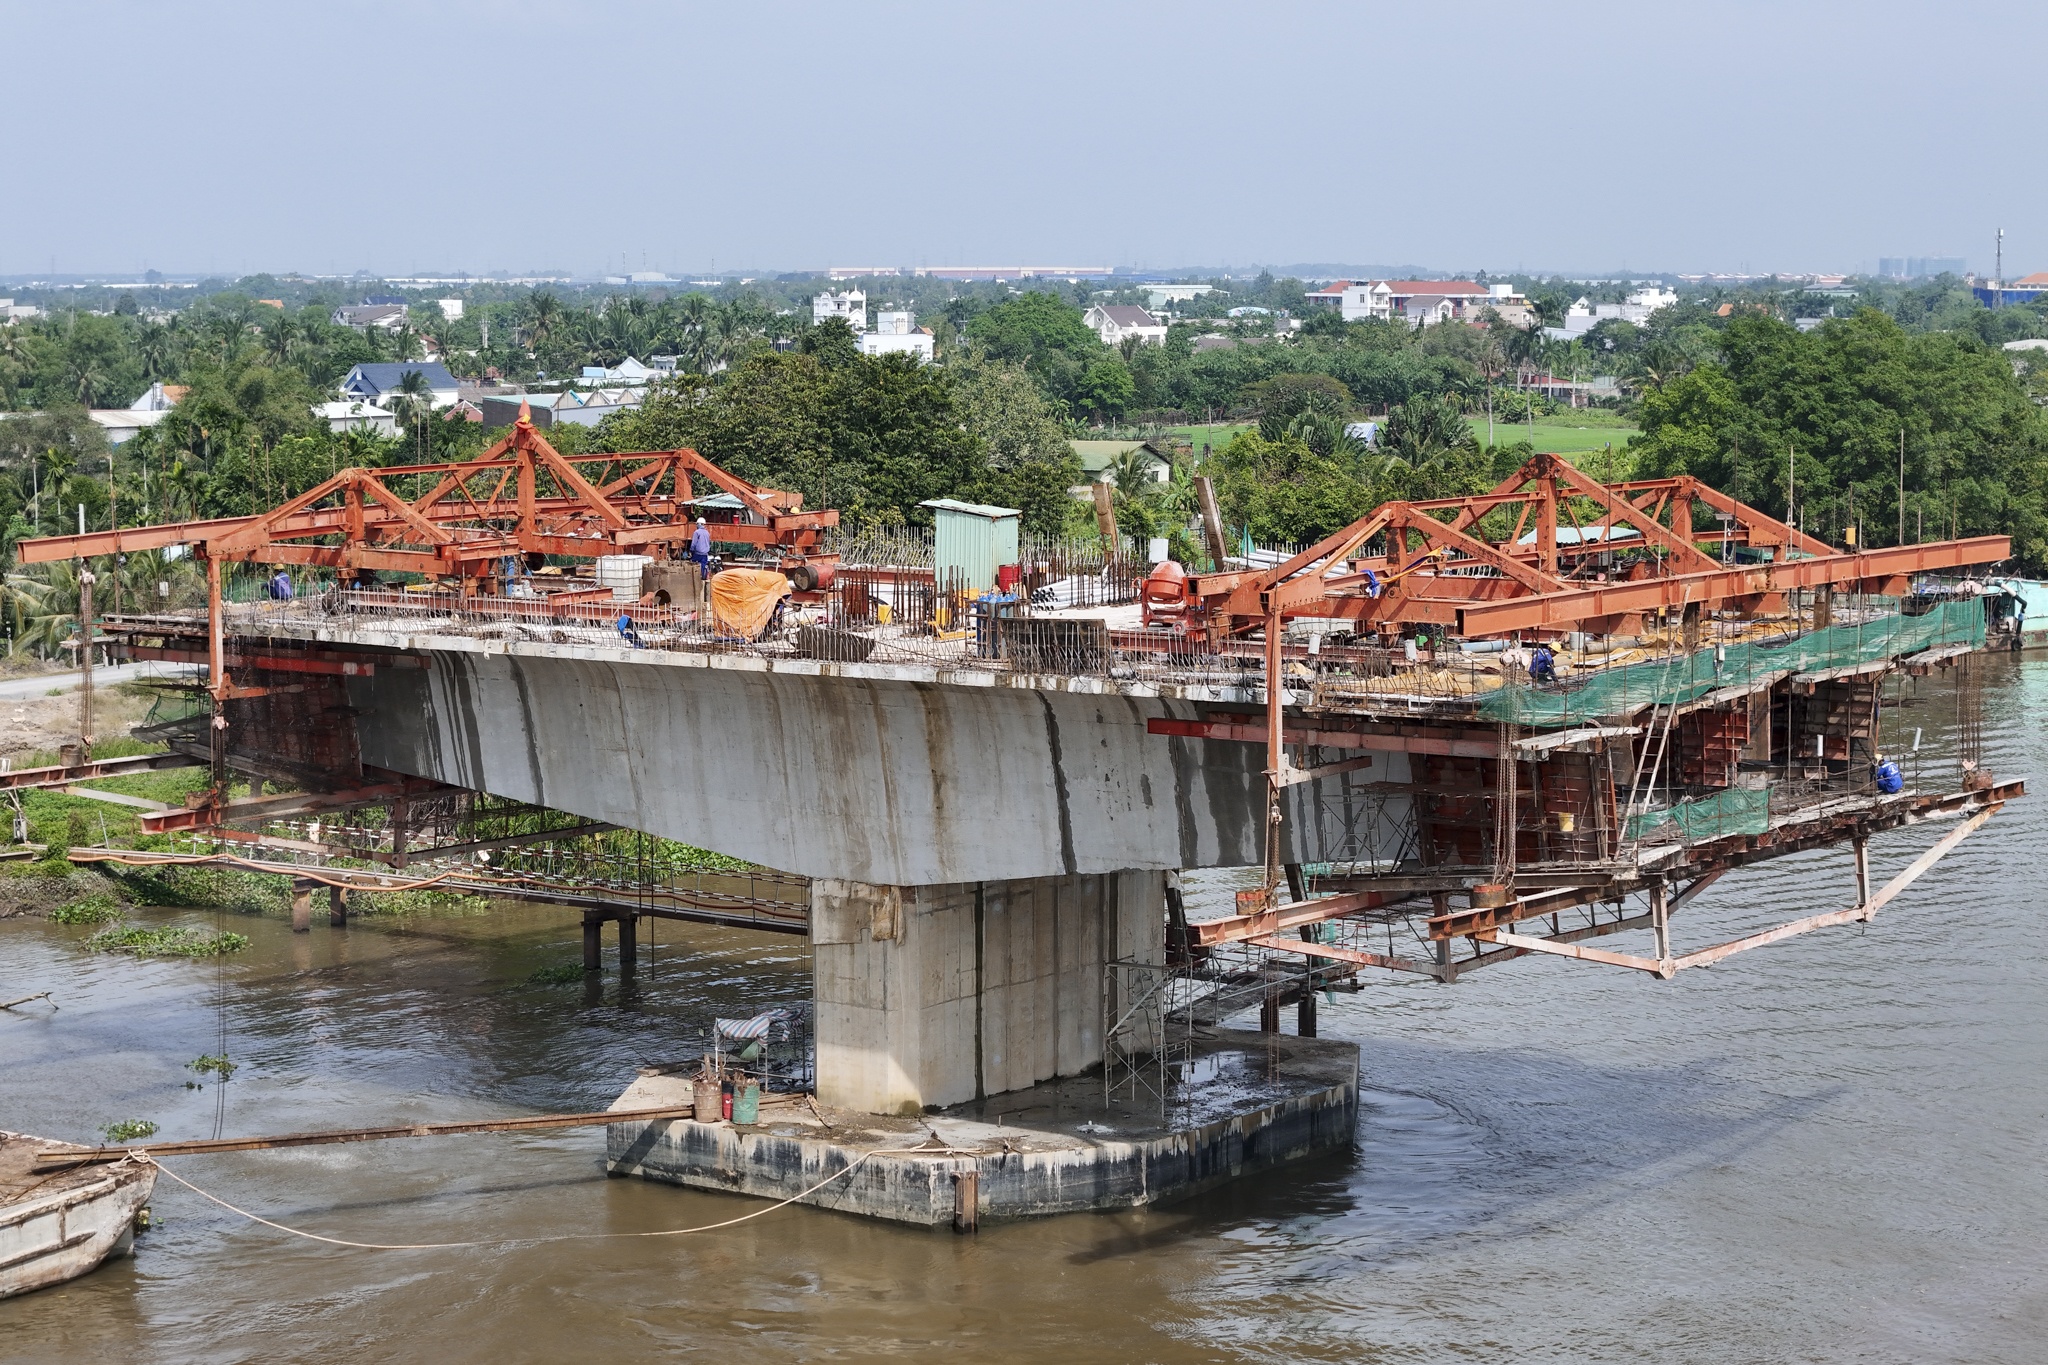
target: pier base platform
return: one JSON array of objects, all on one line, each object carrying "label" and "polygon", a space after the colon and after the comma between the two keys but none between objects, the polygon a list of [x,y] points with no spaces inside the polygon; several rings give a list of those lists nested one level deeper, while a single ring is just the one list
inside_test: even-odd
[{"label": "pier base platform", "polygon": [[[1175,1084],[1165,1105],[1154,1095],[1124,1093],[1106,1105],[1101,1073],[1053,1081],[912,1117],[878,1116],[787,1102],[764,1104],[758,1125],[678,1119],[620,1123],[606,1128],[609,1173],[778,1200],[800,1195],[806,1204],[893,1221],[934,1226],[1139,1206],[1176,1199],[1301,1156],[1346,1146],[1353,1140],[1358,1108],[1357,1047],[1348,1042],[1216,1029],[1198,1037],[1186,1082]],[[689,1104],[692,1082],[683,1070],[643,1073],[613,1106],[623,1110]],[[813,1190],[858,1160],[860,1167]]]}]

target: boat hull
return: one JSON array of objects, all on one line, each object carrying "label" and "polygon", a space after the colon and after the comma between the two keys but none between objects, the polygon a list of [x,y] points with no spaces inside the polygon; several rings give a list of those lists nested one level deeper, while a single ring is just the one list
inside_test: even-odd
[{"label": "boat hull", "polygon": [[[157,1168],[146,1159],[128,1158],[111,1164],[86,1167],[47,1178],[9,1181],[0,1191],[0,1299],[52,1286],[87,1274],[112,1256],[124,1255],[132,1246],[137,1214],[149,1203]],[[17,1159],[4,1163],[13,1167],[24,1155],[32,1161],[34,1151],[63,1145],[17,1134],[0,1134],[0,1152]]]}]

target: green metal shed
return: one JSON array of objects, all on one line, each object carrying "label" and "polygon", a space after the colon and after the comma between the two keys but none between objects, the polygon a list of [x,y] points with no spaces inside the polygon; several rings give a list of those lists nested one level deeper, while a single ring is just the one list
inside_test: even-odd
[{"label": "green metal shed", "polygon": [[962,587],[977,593],[994,588],[999,566],[1019,563],[1020,510],[934,498],[919,505],[933,510],[935,520],[934,565],[939,584]]}]

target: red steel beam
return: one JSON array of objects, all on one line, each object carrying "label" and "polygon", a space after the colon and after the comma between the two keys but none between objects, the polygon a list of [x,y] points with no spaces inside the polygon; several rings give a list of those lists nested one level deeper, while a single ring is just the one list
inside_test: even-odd
[{"label": "red steel beam", "polygon": [[1992,563],[2010,557],[2010,539],[2001,535],[1792,560],[1542,594],[1467,607],[1460,612],[1459,633],[1474,636],[1498,635],[1520,630],[1567,627],[1590,618],[1655,611],[1696,603],[1710,605],[1736,598],[1803,588],[1893,579],[1918,572]]}]

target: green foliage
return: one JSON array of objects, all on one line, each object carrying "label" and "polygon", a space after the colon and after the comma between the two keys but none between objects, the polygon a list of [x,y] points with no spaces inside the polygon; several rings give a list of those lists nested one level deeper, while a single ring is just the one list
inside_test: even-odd
[{"label": "green foliage", "polygon": [[208,933],[188,927],[153,928],[137,925],[125,925],[119,928],[102,931],[86,941],[85,947],[94,952],[121,952],[140,957],[173,956],[197,958],[221,955],[243,950],[250,944],[246,936],[232,932]]},{"label": "green foliage", "polygon": [[109,1144],[121,1144],[151,1137],[160,1130],[155,1122],[141,1119],[128,1119],[105,1125],[101,1130],[105,1142]]},{"label": "green foliage", "polygon": [[127,895],[137,904],[187,908],[224,908],[243,913],[282,912],[288,908],[289,894],[284,883],[277,877],[234,869],[202,866],[169,866],[131,869],[115,874]]},{"label": "green foliage", "polygon": [[1353,407],[1351,392],[1342,382],[1327,374],[1294,372],[1280,374],[1246,385],[1242,397],[1259,410],[1259,434],[1268,442],[1283,439],[1292,420],[1308,411],[1342,419]]},{"label": "green foliage", "polygon": [[553,964],[538,968],[529,975],[526,984],[535,985],[562,985],[580,983],[588,975],[580,962]]},{"label": "green foliage", "polygon": [[211,1074],[217,1076],[220,1081],[224,1082],[230,1079],[235,1070],[239,1069],[239,1064],[231,1061],[227,1055],[203,1054],[186,1065],[190,1070],[202,1075]]},{"label": "green foliage", "polygon": [[1299,441],[1287,437],[1275,442],[1249,431],[1234,439],[1214,460],[1216,490],[1222,514],[1230,526],[1247,530],[1256,541],[1267,543],[1306,543],[1320,538],[1363,516],[1374,503],[1354,464],[1317,454]]},{"label": "green foliage", "polygon": [[98,925],[120,918],[124,910],[118,899],[106,892],[99,892],[53,910],[48,917],[53,922],[68,925]]},{"label": "green foliage", "polygon": [[[829,366],[816,354],[766,352],[750,356],[714,381],[686,380],[658,387],[641,408],[607,418],[597,436],[604,448],[624,450],[693,447],[736,474],[766,485],[804,493],[811,505],[837,506],[848,523],[929,520],[919,502],[963,493],[987,484],[990,465],[986,438],[966,425],[950,374],[905,355],[843,357]],[[1041,431],[1005,432],[1014,455],[1044,447]]]},{"label": "green foliage", "polygon": [[1810,532],[1839,543],[1852,516],[1862,527],[1862,543],[1882,547],[1898,540],[1900,433],[1905,433],[1905,532],[1910,541],[1924,520],[1927,538],[1994,533],[2012,535],[2017,558],[2028,573],[2048,567],[2048,428],[2003,354],[1968,336],[1944,332],[1914,334],[1874,309],[1802,333],[1766,313],[1738,314],[1719,334],[1715,358],[1644,394],[1638,411],[1644,434],[1629,445],[1645,477],[1688,472],[1775,515],[1785,514],[1789,458],[1799,518]]},{"label": "green foliage", "polygon": [[1379,433],[1378,446],[1383,453],[1414,468],[1420,468],[1447,454],[1476,449],[1477,443],[1470,426],[1453,400],[1444,397],[1418,395],[1391,410]]}]

